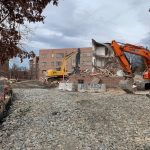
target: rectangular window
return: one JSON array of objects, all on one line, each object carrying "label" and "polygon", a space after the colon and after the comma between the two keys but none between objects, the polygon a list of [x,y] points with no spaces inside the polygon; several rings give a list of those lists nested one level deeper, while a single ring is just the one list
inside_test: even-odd
[{"label": "rectangular window", "polygon": [[43,66],[47,65],[47,62],[41,62],[42,67]]},{"label": "rectangular window", "polygon": [[39,57],[44,58],[48,58],[48,55],[46,54],[41,54],[41,56]]},{"label": "rectangular window", "polygon": [[81,56],[84,57],[89,57],[93,55],[90,53],[81,53]]},{"label": "rectangular window", "polygon": [[54,66],[54,62],[51,62],[51,66]]},{"label": "rectangular window", "polygon": [[53,59],[55,55],[53,54],[51,56]]},{"label": "rectangular window", "polygon": [[61,65],[61,61],[57,61],[56,63],[56,67],[60,67]]},{"label": "rectangular window", "polygon": [[64,58],[64,54],[62,53],[57,53],[56,56],[56,58]]}]

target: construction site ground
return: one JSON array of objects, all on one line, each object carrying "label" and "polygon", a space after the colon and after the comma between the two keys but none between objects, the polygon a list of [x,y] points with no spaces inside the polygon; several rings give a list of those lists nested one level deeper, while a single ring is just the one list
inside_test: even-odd
[{"label": "construction site ground", "polygon": [[56,88],[45,88],[34,81],[30,82],[28,81],[13,86],[14,96],[14,100],[8,115],[0,125],[0,150],[79,150],[150,150],[150,98],[145,96],[128,94],[118,89],[110,89],[104,93],[90,93],[68,92],[60,91]]}]

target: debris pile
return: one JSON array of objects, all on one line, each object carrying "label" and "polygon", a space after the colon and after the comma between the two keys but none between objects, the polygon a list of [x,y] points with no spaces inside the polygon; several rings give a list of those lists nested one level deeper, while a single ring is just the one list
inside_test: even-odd
[{"label": "debris pile", "polygon": [[[68,81],[66,82],[73,83],[77,83],[81,84],[79,83],[83,84],[81,83],[90,84],[94,83],[97,84],[106,84],[106,88],[117,88],[119,85],[120,80],[123,80],[123,77],[113,76],[108,76],[110,77],[106,76],[101,76],[98,74],[94,74],[96,75],[74,75],[70,76]],[[94,82],[95,79],[99,82],[97,83]]]},{"label": "debris pile", "polygon": [[116,77],[117,76],[117,72],[118,70],[122,70],[122,69],[118,61],[115,57],[110,57],[106,64],[104,65],[106,66],[99,68],[101,67],[95,67],[95,73],[93,74],[98,75],[101,77]]},{"label": "debris pile", "polygon": [[99,68],[95,71],[97,72],[92,74],[95,75],[97,75],[101,77],[110,77],[117,76],[115,72],[113,71],[107,70],[109,69],[103,69]]}]

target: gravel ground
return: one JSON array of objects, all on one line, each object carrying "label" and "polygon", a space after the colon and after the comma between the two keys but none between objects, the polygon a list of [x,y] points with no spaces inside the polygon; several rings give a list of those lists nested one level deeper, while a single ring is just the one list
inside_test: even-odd
[{"label": "gravel ground", "polygon": [[44,89],[40,88],[24,89],[20,89],[14,88],[15,97],[16,97],[11,108],[10,113],[0,127],[0,149],[3,150],[78,150],[128,150],[150,150],[150,99],[144,96],[132,95],[126,94],[117,90],[104,93],[79,93],[58,91],[58,89]]}]

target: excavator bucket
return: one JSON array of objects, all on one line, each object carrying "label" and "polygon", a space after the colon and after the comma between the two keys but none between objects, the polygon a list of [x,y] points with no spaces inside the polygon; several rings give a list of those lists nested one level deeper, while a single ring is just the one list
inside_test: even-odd
[{"label": "excavator bucket", "polygon": [[132,79],[128,78],[130,79],[122,80],[121,80],[119,84],[120,88],[126,92],[127,93],[134,93],[135,90],[133,82],[135,81],[131,78]]}]

